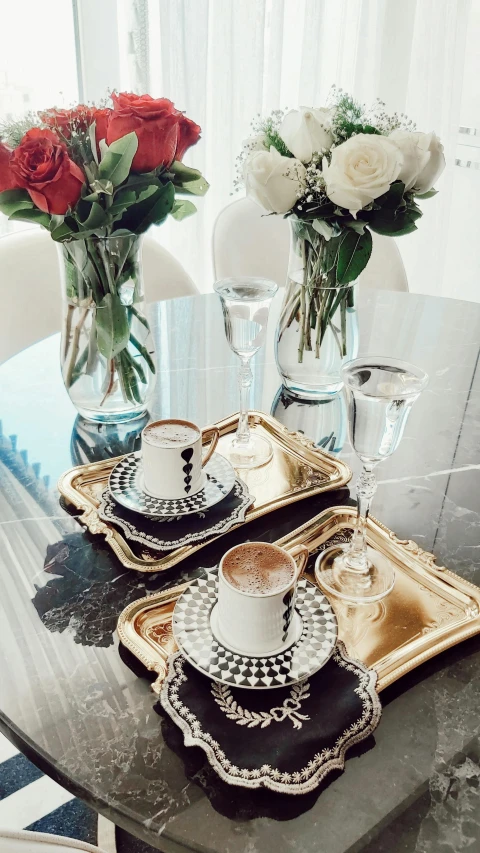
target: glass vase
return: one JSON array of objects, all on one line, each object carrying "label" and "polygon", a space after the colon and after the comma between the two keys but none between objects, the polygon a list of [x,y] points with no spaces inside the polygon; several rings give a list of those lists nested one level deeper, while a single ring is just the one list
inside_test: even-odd
[{"label": "glass vase", "polygon": [[314,229],[312,224],[290,217],[291,238],[289,263],[285,294],[275,337],[275,354],[277,366],[284,384],[292,393],[303,398],[310,399],[336,393],[342,388],[341,366],[356,356],[358,349],[358,331],[355,293],[356,287],[355,282],[345,285],[337,285],[335,274],[335,254],[329,247],[329,241]]},{"label": "glass vase", "polygon": [[123,236],[102,238],[96,237],[68,241],[59,245],[59,254],[63,300],[63,312],[61,346],[61,368],[65,387],[77,411],[88,420],[106,423],[115,423],[140,417],[146,412],[155,381],[155,360],[153,340],[146,315],[140,249],[140,236],[128,234]]}]

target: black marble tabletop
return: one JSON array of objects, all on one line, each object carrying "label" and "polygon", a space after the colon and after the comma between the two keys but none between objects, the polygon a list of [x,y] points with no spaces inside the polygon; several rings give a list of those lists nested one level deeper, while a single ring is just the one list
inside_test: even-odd
[{"label": "black marble tabletop", "polygon": [[[134,449],[142,424],[108,428],[77,421],[59,374],[57,336],[33,346],[0,367],[1,434],[0,447],[0,728],[41,768],[121,826],[161,850],[230,853],[347,853],[455,853],[480,849],[480,637],[473,638],[433,659],[383,692],[383,718],[373,740],[347,761],[345,772],[315,795],[288,798],[265,792],[249,792],[223,785],[209,772],[197,750],[184,748],[180,737],[159,715],[145,669],[117,643],[115,619],[128,602],[166,587],[217,561],[219,545],[213,545],[171,571],[145,576],[123,569],[101,538],[90,535],[60,506],[55,484],[60,474],[73,465]],[[431,385],[415,405],[397,454],[378,468],[379,486],[372,512],[402,537],[410,537],[437,556],[439,562],[480,585],[480,373],[478,366],[480,335],[480,304],[381,291],[360,296],[360,353],[384,354],[412,361],[428,371]],[[212,294],[153,305],[159,371],[152,417],[183,417],[204,425],[238,410],[235,358],[226,344],[218,299]],[[347,442],[344,407],[340,398],[314,405],[298,404],[282,393],[273,358],[273,332],[279,303],[273,305],[267,345],[255,358],[252,406],[274,414],[289,427],[300,429],[359,469]],[[250,525],[249,537],[275,539],[330,504],[346,502],[348,492],[305,501]],[[222,549],[235,541],[234,534],[223,539]]]}]

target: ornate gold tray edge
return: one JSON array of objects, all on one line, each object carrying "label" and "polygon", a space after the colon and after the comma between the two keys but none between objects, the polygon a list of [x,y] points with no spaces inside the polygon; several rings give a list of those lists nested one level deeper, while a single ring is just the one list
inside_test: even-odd
[{"label": "ornate gold tray edge", "polygon": [[[452,600],[454,609],[464,609],[464,616],[454,625],[433,626],[421,636],[382,655],[363,661],[378,672],[377,690],[381,691],[398,679],[424,662],[456,644],[480,632],[480,589],[447,569],[436,565],[434,555],[425,551],[411,540],[401,540],[383,524],[371,516],[368,523],[368,536],[370,543],[385,551],[402,566],[402,570],[428,595],[429,588],[438,589],[445,601]],[[117,627],[120,640],[149,670],[157,673],[157,678],[152,685],[153,691],[158,694],[167,670],[167,657],[172,652],[171,615],[175,602],[189,583],[184,583],[157,594],[142,598],[128,605],[119,617]],[[355,510],[351,507],[338,506],[324,511],[277,542],[281,545],[303,542],[313,552],[341,526],[347,526],[353,521]],[[148,619],[148,612],[157,610],[160,606],[165,607],[160,624],[164,628],[162,649],[137,631],[138,618]],[[343,633],[340,620],[340,636],[352,656],[361,657]],[[360,613],[367,611],[361,606],[351,610]],[[331,600],[338,614],[338,602]]]},{"label": "ornate gold tray edge", "polygon": [[[101,519],[98,513],[98,503],[75,487],[74,481],[81,476],[89,478],[89,483],[100,482],[108,477],[109,473],[123,456],[119,456],[68,469],[58,480],[57,489],[66,501],[82,512],[78,519],[93,534],[103,534],[107,542],[122,564],[127,568],[146,573],[168,569],[205,546],[202,542],[177,549],[158,559],[153,558],[147,562],[134,553],[124,536],[114,527]],[[348,483],[353,474],[347,464],[326,451],[317,447],[314,442],[297,432],[292,432],[273,418],[261,412],[251,411],[249,417],[251,425],[259,425],[272,435],[288,452],[307,464],[317,465],[322,468],[322,479],[316,483],[257,507],[253,506],[246,512],[245,524],[274,510],[311,496],[342,487]],[[233,431],[238,423],[238,413],[216,423],[221,436]]]}]

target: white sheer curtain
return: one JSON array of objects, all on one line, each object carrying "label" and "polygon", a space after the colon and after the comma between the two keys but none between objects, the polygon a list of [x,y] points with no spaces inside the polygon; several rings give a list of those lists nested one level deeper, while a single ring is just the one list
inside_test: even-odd
[{"label": "white sheer curtain", "polygon": [[[202,141],[187,153],[186,162],[201,169],[211,184],[209,194],[198,202],[199,214],[181,223],[170,221],[158,228],[158,239],[178,257],[201,288],[208,291],[212,286],[211,239],[213,223],[220,209],[232,199],[235,159],[256,113],[266,113],[273,109],[324,103],[333,82],[368,104],[381,96],[390,111],[406,111],[422,130],[435,130],[444,142],[448,167],[441,179],[439,196],[424,203],[424,216],[416,233],[397,241],[406,263],[411,290],[477,299],[473,277],[480,264],[480,244],[476,235],[479,211],[470,210],[480,197],[480,171],[454,166],[459,124],[477,124],[480,132],[480,121],[461,111],[466,48],[470,92],[480,73],[480,53],[476,47],[475,24],[480,25],[480,0],[102,0],[100,14],[98,0],[73,0],[76,23],[80,100],[99,100],[109,88],[168,96],[202,126]],[[14,44],[20,36],[18,27],[8,26],[8,39]],[[67,84],[66,101],[75,100]],[[54,55],[47,41],[46,58]],[[17,55],[23,55],[20,41],[16,47]],[[458,263],[459,244],[463,263]]]},{"label": "white sheer curtain", "polygon": [[[134,87],[170,97],[203,127],[203,140],[187,155],[189,163],[201,169],[212,185],[207,197],[199,203],[200,215],[179,224],[173,222],[161,227],[160,239],[178,256],[203,289],[210,289],[212,282],[210,259],[212,225],[219,210],[232,199],[235,159],[255,114],[300,104],[321,105],[334,82],[368,104],[379,95],[391,111],[406,112],[423,131],[435,130],[444,142],[448,167],[439,185],[440,195],[424,204],[425,215],[416,234],[399,239],[412,290],[453,296],[451,281],[446,279],[447,251],[454,251],[449,242],[451,199],[455,173],[454,158],[459,125],[465,48],[471,0],[251,0],[129,0],[132,33],[146,27],[148,40],[143,49],[149,60],[136,62],[137,78],[130,81]],[[137,73],[148,64],[148,73]]]}]

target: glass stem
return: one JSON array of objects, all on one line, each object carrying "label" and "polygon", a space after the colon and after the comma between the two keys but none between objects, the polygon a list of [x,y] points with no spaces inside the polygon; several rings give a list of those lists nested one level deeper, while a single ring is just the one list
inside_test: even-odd
[{"label": "glass stem", "polygon": [[241,363],[238,374],[238,380],[240,392],[240,408],[239,421],[236,435],[236,439],[239,443],[248,444],[250,440],[250,431],[248,418],[249,408],[250,392],[253,376],[250,366],[250,357],[241,357]]},{"label": "glass stem", "polygon": [[360,573],[364,574],[368,573],[369,567],[367,548],[366,528],[371,502],[377,488],[376,479],[370,467],[364,466],[363,470],[358,480],[356,489],[357,495],[357,515],[356,524],[350,545],[345,556],[345,564],[351,569]]}]

